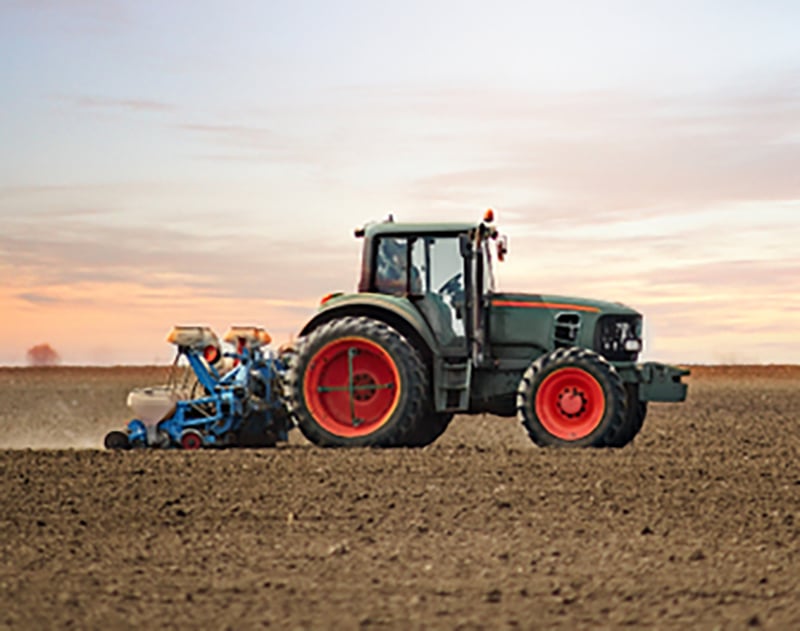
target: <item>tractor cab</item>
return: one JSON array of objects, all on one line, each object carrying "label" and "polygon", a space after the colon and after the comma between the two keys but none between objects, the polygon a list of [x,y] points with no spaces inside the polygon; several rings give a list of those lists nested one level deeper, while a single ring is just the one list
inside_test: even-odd
[{"label": "tractor cab", "polygon": [[[367,226],[355,234],[364,237],[362,273],[358,292],[383,294],[409,300],[422,315],[437,341],[443,355],[450,358],[472,355],[474,362],[481,363],[484,359],[486,321],[484,315],[485,299],[495,290],[490,242],[498,238],[497,230],[491,225],[493,213],[488,210],[482,223],[440,223],[434,224],[396,223],[392,220]],[[499,255],[505,253],[505,239],[497,241]]]}]

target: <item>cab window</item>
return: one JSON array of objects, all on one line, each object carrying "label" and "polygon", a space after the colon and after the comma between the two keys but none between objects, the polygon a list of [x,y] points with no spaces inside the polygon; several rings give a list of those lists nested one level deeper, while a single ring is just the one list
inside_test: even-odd
[{"label": "cab window", "polygon": [[374,284],[375,291],[395,295],[405,295],[407,287],[407,277],[408,245],[406,240],[397,238],[379,238],[376,249]]}]

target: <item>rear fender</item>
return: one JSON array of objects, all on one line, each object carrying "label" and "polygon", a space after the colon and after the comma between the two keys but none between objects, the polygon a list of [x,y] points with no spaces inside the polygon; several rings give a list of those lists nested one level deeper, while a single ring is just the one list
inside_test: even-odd
[{"label": "rear fender", "polygon": [[349,316],[363,316],[384,322],[405,336],[418,350],[422,355],[424,360],[431,366],[440,359],[441,355],[439,346],[429,326],[417,309],[406,298],[370,293],[360,293],[337,296],[324,303],[320,310],[301,330],[300,335],[306,335],[323,324],[332,320]]}]

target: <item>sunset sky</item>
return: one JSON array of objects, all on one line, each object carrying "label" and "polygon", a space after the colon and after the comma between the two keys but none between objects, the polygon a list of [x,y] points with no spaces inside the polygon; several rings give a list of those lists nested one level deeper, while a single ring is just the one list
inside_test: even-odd
[{"label": "sunset sky", "polygon": [[222,333],[229,324],[263,324],[278,342],[288,339],[314,311],[322,294],[355,288],[360,246],[352,228],[393,213],[398,220],[476,220],[491,206],[512,249],[499,271],[500,288],[620,300],[645,313],[646,358],[683,363],[800,363],[800,3],[792,1],[518,1],[296,1],[4,0],[0,11],[0,365],[24,364],[28,347],[50,343],[68,364],[135,364],[170,361],[174,350],[164,340],[172,324],[208,324]]}]

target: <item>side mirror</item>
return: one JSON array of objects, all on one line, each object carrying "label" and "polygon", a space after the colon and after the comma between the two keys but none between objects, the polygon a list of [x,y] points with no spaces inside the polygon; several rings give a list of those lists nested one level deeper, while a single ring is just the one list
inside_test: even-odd
[{"label": "side mirror", "polygon": [[504,261],[505,257],[508,252],[508,238],[505,234],[499,237],[497,244],[497,256],[499,261]]}]

